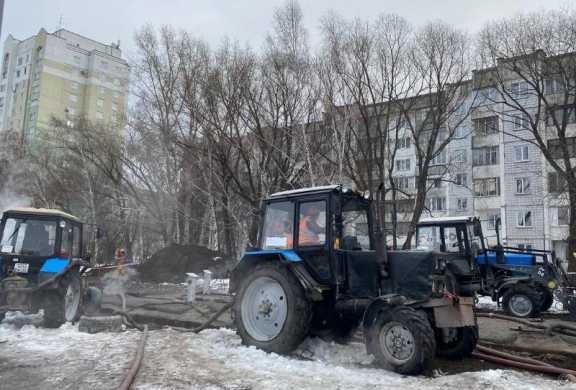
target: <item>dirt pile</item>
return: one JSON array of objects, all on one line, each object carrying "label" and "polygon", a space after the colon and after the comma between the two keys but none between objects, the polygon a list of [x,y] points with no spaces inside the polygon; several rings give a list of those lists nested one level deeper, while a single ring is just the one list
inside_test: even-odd
[{"label": "dirt pile", "polygon": [[230,262],[225,259],[217,252],[201,246],[191,245],[178,245],[174,244],[158,251],[146,262],[138,267],[139,275],[141,280],[156,282],[184,282],[186,278],[185,274],[190,272],[200,274],[206,269],[210,270],[214,273],[213,277],[225,277],[228,270]]}]

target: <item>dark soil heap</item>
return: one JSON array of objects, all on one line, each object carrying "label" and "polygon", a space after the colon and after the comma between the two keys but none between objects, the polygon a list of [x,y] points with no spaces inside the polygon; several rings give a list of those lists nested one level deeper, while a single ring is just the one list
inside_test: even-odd
[{"label": "dark soil heap", "polygon": [[140,279],[147,281],[158,282],[184,282],[186,278],[186,273],[194,273],[201,275],[203,271],[207,269],[213,271],[213,278],[218,278],[225,277],[229,268],[227,264],[231,263],[222,258],[220,254],[205,247],[193,245],[180,245],[174,244],[156,252],[149,260],[138,267]]}]

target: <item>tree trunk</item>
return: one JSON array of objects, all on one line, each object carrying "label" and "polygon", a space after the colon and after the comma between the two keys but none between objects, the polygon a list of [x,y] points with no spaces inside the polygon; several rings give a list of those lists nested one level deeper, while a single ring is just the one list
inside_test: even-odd
[{"label": "tree trunk", "polygon": [[567,238],[568,244],[567,258],[568,262],[568,272],[576,272],[576,186],[569,185],[569,195],[570,221],[568,239]]},{"label": "tree trunk", "polygon": [[[403,245],[403,249],[411,249],[411,241],[416,231],[417,225],[420,219],[423,210],[425,205],[426,195],[425,187],[427,183],[426,178],[422,179],[421,176],[417,181],[418,189],[414,207],[413,213],[407,234],[406,240]],[[427,175],[423,176],[427,178]]]}]

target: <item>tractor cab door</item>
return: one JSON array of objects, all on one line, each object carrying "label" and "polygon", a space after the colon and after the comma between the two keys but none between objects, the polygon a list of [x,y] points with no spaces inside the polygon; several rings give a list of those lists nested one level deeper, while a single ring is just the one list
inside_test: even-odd
[{"label": "tractor cab door", "polygon": [[470,273],[470,268],[473,263],[473,249],[470,240],[470,234],[465,223],[451,225],[445,224],[418,226],[416,241],[417,245],[417,249],[430,250],[441,252],[443,257],[448,261],[456,274],[466,274]]},{"label": "tractor cab door", "polygon": [[328,283],[332,280],[332,272],[330,262],[330,229],[328,229],[330,223],[328,199],[318,199],[302,200],[298,202],[295,227],[296,227],[296,252],[306,263],[311,272],[319,282]]}]

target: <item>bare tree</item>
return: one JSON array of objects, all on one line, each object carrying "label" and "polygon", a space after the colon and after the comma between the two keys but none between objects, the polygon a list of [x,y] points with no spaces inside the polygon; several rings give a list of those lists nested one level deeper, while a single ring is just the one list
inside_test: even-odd
[{"label": "bare tree", "polygon": [[533,146],[542,153],[552,174],[558,178],[556,187],[567,194],[570,217],[568,243],[569,271],[576,271],[576,172],[575,168],[576,148],[576,60],[576,13],[572,10],[563,10],[521,15],[488,23],[479,36],[479,53],[484,66],[491,66],[481,81],[497,90],[492,99],[496,106],[497,113],[507,125],[503,130],[506,136]]}]

